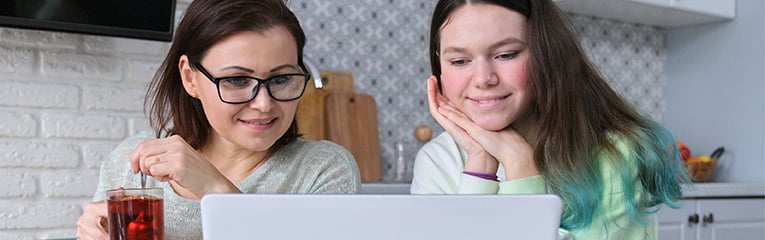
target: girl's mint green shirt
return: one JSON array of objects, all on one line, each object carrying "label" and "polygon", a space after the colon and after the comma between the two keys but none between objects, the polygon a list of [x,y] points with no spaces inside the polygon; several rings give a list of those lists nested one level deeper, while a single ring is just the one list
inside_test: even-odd
[{"label": "girl's mint green shirt", "polygon": [[[498,172],[499,182],[483,179],[462,173],[467,159],[466,153],[462,150],[448,133],[444,132],[421,148],[416,157],[413,170],[414,174],[410,191],[414,194],[545,194],[549,193],[544,176],[539,175],[505,182],[503,169],[500,165]],[[631,164],[616,166],[601,156],[600,162],[605,184],[600,209],[606,211],[604,215],[594,214],[595,218],[589,228],[573,231],[559,229],[558,239],[574,239],[579,240],[602,239],[658,239],[657,221],[655,216],[644,216],[646,223],[636,223],[631,220],[624,205],[624,196],[622,187],[622,180],[614,174],[617,168],[624,167],[633,167],[633,176],[637,170],[635,164]],[[636,184],[630,191],[634,191],[636,200],[642,198],[644,193],[638,180]],[[616,144],[624,154],[626,146],[622,144]]]}]

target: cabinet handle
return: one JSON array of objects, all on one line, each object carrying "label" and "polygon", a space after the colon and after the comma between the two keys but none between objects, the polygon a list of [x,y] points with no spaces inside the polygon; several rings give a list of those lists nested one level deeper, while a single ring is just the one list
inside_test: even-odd
[{"label": "cabinet handle", "polygon": [[695,224],[699,223],[699,215],[694,213],[693,215],[689,215],[688,220],[689,223],[691,224]]},{"label": "cabinet handle", "polygon": [[707,214],[709,215],[704,215],[703,218],[703,222],[706,223],[713,223],[714,219],[714,218],[712,213]]}]

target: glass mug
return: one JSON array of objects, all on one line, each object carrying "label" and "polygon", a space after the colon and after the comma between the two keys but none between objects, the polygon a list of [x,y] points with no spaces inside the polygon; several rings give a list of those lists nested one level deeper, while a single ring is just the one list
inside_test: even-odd
[{"label": "glass mug", "polygon": [[131,240],[135,239],[148,240],[163,240],[164,234],[163,188],[121,188],[106,191],[110,240]]}]

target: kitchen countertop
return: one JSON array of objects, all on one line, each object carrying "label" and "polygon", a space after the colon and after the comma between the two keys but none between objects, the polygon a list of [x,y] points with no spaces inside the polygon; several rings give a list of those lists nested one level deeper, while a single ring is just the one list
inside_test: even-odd
[{"label": "kitchen countertop", "polygon": [[[765,197],[765,182],[714,182],[710,183],[697,183],[692,186],[687,186],[683,187],[683,198],[713,198],[736,197]],[[375,183],[362,183],[362,194],[409,194],[409,189],[410,183],[399,183],[377,182]]]},{"label": "kitchen countertop", "polygon": [[690,187],[683,187],[683,198],[704,198],[727,197],[765,197],[765,182],[712,182],[708,183],[697,183]]},{"label": "kitchen countertop", "polygon": [[372,183],[362,183],[362,187],[361,194],[409,194],[410,187],[410,183],[400,182],[376,182]]}]

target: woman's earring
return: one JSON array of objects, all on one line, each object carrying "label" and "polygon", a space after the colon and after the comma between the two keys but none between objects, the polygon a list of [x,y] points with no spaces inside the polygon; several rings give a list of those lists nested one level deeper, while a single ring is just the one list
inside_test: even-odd
[{"label": "woman's earring", "polygon": [[190,94],[191,97],[197,99],[198,98],[198,94],[195,92],[194,92]]}]

